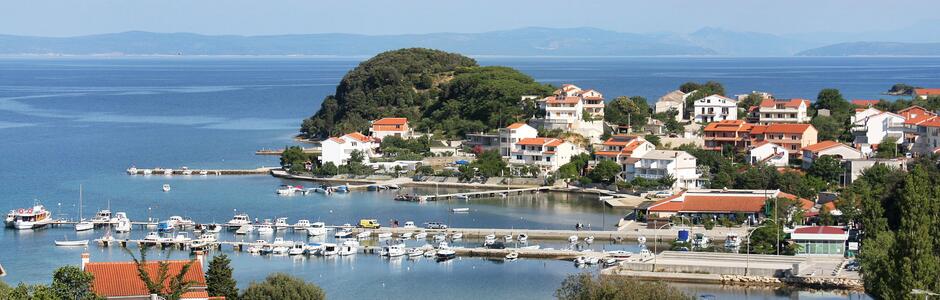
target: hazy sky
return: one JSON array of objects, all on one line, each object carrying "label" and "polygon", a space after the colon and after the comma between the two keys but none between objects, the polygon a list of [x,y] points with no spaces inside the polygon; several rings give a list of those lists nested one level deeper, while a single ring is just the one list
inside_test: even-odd
[{"label": "hazy sky", "polygon": [[523,1],[509,0],[478,0],[466,1],[432,0],[367,1],[355,0],[257,0],[253,1],[237,0],[0,0],[0,34],[67,36],[137,30],[160,32],[190,32],[208,34],[231,34],[254,35],[305,33],[338,33],[387,34],[441,32],[479,32],[532,26],[555,27],[574,27],[587,26],[626,32],[654,32],[667,31],[685,33],[709,26],[741,31],[753,31],[779,34],[813,32],[862,32],[898,29],[924,20],[940,18],[940,1],[934,0],[789,0],[785,1],[729,0],[576,1],[554,0]]}]

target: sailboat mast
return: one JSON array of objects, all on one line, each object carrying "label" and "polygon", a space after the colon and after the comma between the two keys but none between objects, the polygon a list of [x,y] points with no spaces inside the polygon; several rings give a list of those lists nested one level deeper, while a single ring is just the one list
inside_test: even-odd
[{"label": "sailboat mast", "polygon": [[80,198],[79,211],[80,209],[79,217],[79,221],[82,221],[83,219],[83,185],[80,184]]}]

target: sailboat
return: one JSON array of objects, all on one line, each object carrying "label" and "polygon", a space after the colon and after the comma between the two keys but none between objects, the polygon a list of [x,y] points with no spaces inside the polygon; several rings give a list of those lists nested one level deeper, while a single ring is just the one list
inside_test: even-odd
[{"label": "sailboat", "polygon": [[79,215],[79,223],[75,224],[75,229],[77,232],[90,230],[94,229],[94,223],[90,221],[83,220],[83,187],[84,186],[80,185],[80,192]]}]

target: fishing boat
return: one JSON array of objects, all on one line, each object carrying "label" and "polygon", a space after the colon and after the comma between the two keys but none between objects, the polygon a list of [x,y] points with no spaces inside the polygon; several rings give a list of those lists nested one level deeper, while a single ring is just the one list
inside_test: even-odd
[{"label": "fishing boat", "polygon": [[251,223],[249,216],[246,214],[236,214],[231,220],[226,223],[226,224],[232,228],[239,228],[243,225],[247,225]]},{"label": "fishing boat", "polygon": [[128,219],[122,219],[118,221],[118,222],[115,226],[115,231],[118,233],[123,233],[130,232],[132,228],[132,224],[130,220]]},{"label": "fishing boat", "polygon": [[287,218],[283,217],[279,218],[277,218],[273,226],[274,228],[278,230],[282,230],[286,229],[291,226],[287,223]]},{"label": "fishing boat", "polygon": [[271,234],[275,231],[271,225],[263,224],[264,225],[259,225],[257,228],[257,232],[260,234],[266,234],[264,235]]},{"label": "fishing boat", "polygon": [[23,230],[28,229],[36,229],[44,227],[52,222],[51,212],[45,209],[43,205],[36,203],[33,207],[26,209],[19,209],[15,212],[13,221],[12,222],[15,229]]},{"label": "fishing boat", "polygon": [[401,233],[399,237],[402,239],[410,239],[413,235],[413,233],[411,232],[403,232],[405,233]]},{"label": "fishing boat", "polygon": [[56,246],[72,247],[75,246],[87,246],[89,241],[87,240],[77,240],[71,241],[67,240],[63,241],[55,240],[54,242]]},{"label": "fishing boat", "polygon": [[333,256],[338,254],[338,248],[336,244],[332,243],[324,243],[320,252],[321,256]]},{"label": "fishing boat", "polygon": [[406,254],[410,257],[419,257],[424,255],[424,250],[423,250],[419,248],[411,248],[407,250]]},{"label": "fishing boat", "polygon": [[310,221],[306,219],[300,219],[294,224],[292,226],[294,230],[303,230],[307,228],[312,225],[311,224]]},{"label": "fishing boat", "polygon": [[452,259],[456,257],[456,253],[454,250],[448,249],[441,249],[443,250],[438,250],[435,255],[437,260],[440,261],[444,261]]},{"label": "fishing boat", "polygon": [[371,237],[372,232],[368,230],[366,230],[357,234],[357,238],[362,239],[368,238]]},{"label": "fishing boat", "polygon": [[305,253],[306,253],[305,245],[302,243],[296,243],[288,250],[288,255],[301,255]]},{"label": "fishing boat", "polygon": [[343,243],[340,247],[337,254],[341,256],[347,256],[355,254],[358,250],[359,245],[358,241],[350,240],[348,240],[343,242]]},{"label": "fishing boat", "polygon": [[171,191],[171,186],[168,184],[163,184],[162,189],[164,192],[168,192]]},{"label": "fishing boat", "polygon": [[527,242],[528,237],[527,234],[523,233],[520,233],[518,236],[518,241],[523,243]]},{"label": "fishing boat", "polygon": [[518,252],[516,252],[514,251],[509,253],[504,257],[508,260],[514,260],[518,258],[519,256]]},{"label": "fishing boat", "polygon": [[111,222],[112,217],[112,213],[110,210],[106,209],[105,210],[101,210],[97,212],[95,216],[91,219],[92,222],[96,224],[110,224]]},{"label": "fishing boat", "polygon": [[250,233],[254,231],[254,226],[250,224],[245,224],[247,225],[243,225],[238,228],[235,233],[237,235],[245,235]]},{"label": "fishing boat", "polygon": [[384,246],[380,253],[381,256],[392,257],[396,257],[401,256],[406,254],[406,250],[405,249],[404,244],[394,244],[392,245]]},{"label": "fishing boat", "polygon": [[310,226],[306,228],[308,236],[318,236],[325,235],[327,230],[326,231],[325,223],[321,222],[317,222],[310,224]]},{"label": "fishing boat", "polygon": [[450,210],[454,213],[466,213],[470,211],[470,209],[468,208],[453,208]]}]

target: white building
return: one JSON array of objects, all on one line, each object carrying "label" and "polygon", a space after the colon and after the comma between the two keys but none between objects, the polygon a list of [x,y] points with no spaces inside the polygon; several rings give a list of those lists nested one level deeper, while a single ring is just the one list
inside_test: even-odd
[{"label": "white building", "polygon": [[[576,133],[595,141],[599,141],[599,137],[604,134],[604,99],[602,94],[594,90],[584,90],[574,85],[566,84],[554,92],[553,95],[539,100],[540,105],[545,111],[545,117],[540,120],[540,126],[547,130],[559,129]],[[585,112],[591,117],[592,121],[585,121]]]},{"label": "white building", "polygon": [[760,124],[781,123],[806,123],[810,122],[810,117],[808,111],[810,105],[810,101],[805,99],[765,99],[760,104],[758,108],[757,115]]},{"label": "white building", "polygon": [[599,161],[606,160],[611,160],[621,165],[621,179],[629,166],[633,166],[634,161],[630,161],[631,158],[637,158],[655,149],[655,145],[645,140],[643,137],[635,135],[614,135],[604,142],[598,147],[594,149],[600,149],[594,152],[595,160]]},{"label": "white building", "polygon": [[515,147],[515,144],[520,140],[526,138],[533,138],[538,136],[538,130],[524,123],[515,123],[503,128],[499,129],[499,135],[500,155],[507,159],[510,156],[512,151]]},{"label": "white building", "polygon": [[370,128],[371,135],[377,139],[382,140],[387,136],[396,136],[405,139],[412,137],[412,131],[408,124],[408,118],[383,118],[378,120],[373,121]]},{"label": "white building", "polygon": [[853,145],[861,149],[864,154],[869,155],[888,137],[894,138],[897,144],[904,143],[905,127],[905,119],[903,116],[889,112],[882,112],[873,108],[869,108],[858,112],[852,118],[852,130],[854,137]]},{"label": "white building", "polygon": [[683,116],[685,109],[685,101],[691,93],[684,93],[679,90],[674,90],[659,98],[655,105],[654,112],[657,113],[664,113],[674,109],[677,113],[675,117],[676,121],[683,121]]},{"label": "white building", "polygon": [[760,143],[761,144],[751,148],[748,153],[749,157],[748,162],[753,165],[761,163],[764,163],[771,166],[784,167],[788,165],[789,161],[789,152],[781,146],[767,142]]},{"label": "white building", "polygon": [[857,159],[862,158],[862,153],[858,150],[848,145],[839,142],[831,141],[823,141],[818,143],[802,148],[802,165],[803,169],[808,169],[811,167],[815,160],[823,156],[832,156],[836,157],[840,160],[853,159]]},{"label": "white building", "polygon": [[864,171],[876,164],[882,164],[895,169],[906,170],[908,159],[903,157],[901,158],[888,159],[878,158],[847,159],[843,161],[843,165],[845,172],[842,183],[845,185],[849,185],[860,177]]},{"label": "white building", "polygon": [[693,120],[698,123],[708,123],[725,120],[736,120],[738,111],[737,108],[737,101],[733,99],[715,94],[695,101],[694,104]]},{"label": "white building", "polygon": [[640,158],[629,159],[634,163],[628,164],[624,174],[625,180],[630,181],[637,177],[652,180],[657,180],[666,176],[670,176],[676,180],[672,189],[695,189],[699,188],[699,180],[702,175],[697,172],[696,165],[696,158],[684,151],[660,150],[653,150],[643,154]]},{"label": "white building", "polygon": [[363,163],[370,163],[370,157],[375,157],[375,150],[380,145],[373,138],[354,132],[338,137],[332,137],[321,142],[321,155],[319,159],[322,164],[330,162],[337,166],[346,164],[354,151],[360,151],[363,155]]},{"label": "white building", "polygon": [[513,149],[509,162],[511,164],[521,165],[538,166],[544,173],[556,171],[563,165],[569,162],[573,156],[577,155],[585,151],[573,143],[561,139],[551,138],[536,137],[534,138],[525,138],[518,141]]}]

